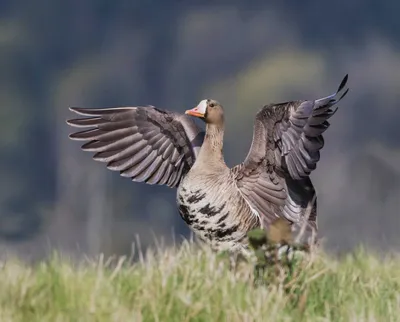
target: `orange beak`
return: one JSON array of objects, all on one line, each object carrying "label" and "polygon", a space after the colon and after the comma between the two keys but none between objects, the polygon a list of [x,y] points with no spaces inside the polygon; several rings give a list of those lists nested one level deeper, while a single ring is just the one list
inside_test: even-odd
[{"label": "orange beak", "polygon": [[198,107],[195,107],[195,108],[188,110],[185,111],[185,114],[192,116],[197,117],[203,118],[204,116],[204,114],[199,111]]}]

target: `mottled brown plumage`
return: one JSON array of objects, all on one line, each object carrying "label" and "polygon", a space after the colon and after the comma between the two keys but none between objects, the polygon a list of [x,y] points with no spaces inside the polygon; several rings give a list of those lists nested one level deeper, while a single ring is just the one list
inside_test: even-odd
[{"label": "mottled brown plumage", "polygon": [[[70,135],[71,139],[89,141],[82,146],[82,150],[95,152],[94,159],[106,163],[108,168],[136,181],[177,187],[177,202],[180,215],[198,237],[216,250],[244,250],[247,246],[246,232],[255,227],[273,228],[272,224],[278,217],[289,221],[294,232],[306,225],[306,238],[317,231],[315,190],[308,175],[315,169],[320,156],[319,152],[323,146],[323,133],[329,126],[328,120],[337,110],[331,108],[346,95],[347,90],[339,97],[347,82],[347,74],[335,94],[318,100],[293,101],[284,103],[266,105],[257,114],[255,119],[252,144],[244,162],[232,168],[228,168],[223,157],[224,109],[216,100],[203,100],[193,109],[186,111],[186,115],[162,110],[152,107],[128,107],[97,109],[71,108],[75,113],[89,117],[66,121],[72,126],[87,129]],[[201,118],[206,124],[206,132],[202,131],[188,115]],[[306,209],[310,204],[312,211],[307,217]]]}]

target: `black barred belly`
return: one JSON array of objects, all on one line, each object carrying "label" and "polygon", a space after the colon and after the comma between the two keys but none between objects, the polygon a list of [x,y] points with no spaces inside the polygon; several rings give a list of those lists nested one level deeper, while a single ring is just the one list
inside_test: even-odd
[{"label": "black barred belly", "polygon": [[215,194],[201,190],[190,190],[181,186],[178,190],[177,201],[181,217],[201,240],[211,245],[211,247],[217,250],[230,249],[238,247],[238,242],[242,241],[246,233],[239,230],[239,223],[234,221],[229,215],[227,203],[220,198]]}]

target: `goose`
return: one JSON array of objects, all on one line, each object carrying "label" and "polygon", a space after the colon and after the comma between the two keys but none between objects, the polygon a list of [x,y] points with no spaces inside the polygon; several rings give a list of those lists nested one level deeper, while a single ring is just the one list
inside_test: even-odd
[{"label": "goose", "polygon": [[[248,248],[247,232],[255,228],[267,229],[275,220],[286,219],[294,232],[305,226],[308,233],[314,235],[318,232],[316,193],[310,177],[320,158],[320,151],[324,145],[323,134],[330,125],[328,119],[337,112],[336,104],[349,92],[345,88],[348,78],[347,74],[341,82],[336,93],[320,99],[291,101],[264,105],[255,116],[251,146],[243,162],[231,168],[226,165],[223,154],[224,122],[224,108],[217,100],[205,99],[184,114],[148,106],[101,108],[90,108],[70,107],[71,111],[83,117],[67,120],[67,124],[80,129],[68,136],[73,140],[85,141],[81,147],[83,151],[94,152],[93,159],[105,163],[108,169],[119,172],[121,176],[129,178],[133,181],[162,185],[177,189],[176,200],[180,216],[200,240],[215,251],[240,251]],[[200,118],[205,124],[205,131],[194,122],[194,118]]]}]

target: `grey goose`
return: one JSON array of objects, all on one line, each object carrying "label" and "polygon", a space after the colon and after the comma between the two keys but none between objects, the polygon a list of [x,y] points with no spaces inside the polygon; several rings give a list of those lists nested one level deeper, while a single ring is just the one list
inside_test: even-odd
[{"label": "grey goose", "polygon": [[[309,175],[316,167],[324,143],[323,134],[330,125],[328,119],[338,110],[335,106],[349,91],[345,87],[348,78],[346,74],[335,94],[315,100],[301,100],[265,105],[256,113],[251,146],[245,160],[231,169],[225,164],[223,155],[224,111],[221,103],[211,99],[202,100],[195,108],[188,110],[183,114],[147,106],[104,108],[69,108],[73,112],[86,117],[68,120],[67,124],[82,129],[68,136],[74,140],[86,141],[82,146],[83,151],[94,152],[93,160],[106,163],[108,169],[120,172],[121,176],[130,178],[134,181],[168,186],[177,189],[177,203],[180,215],[198,238],[215,250],[241,251],[248,247],[247,232],[254,228],[268,228],[275,219],[282,218],[288,220],[294,232],[304,225],[308,233],[316,234],[318,228],[315,190]],[[206,125],[205,131],[196,125],[192,117],[200,118]],[[312,209],[306,216],[307,207]]]}]

